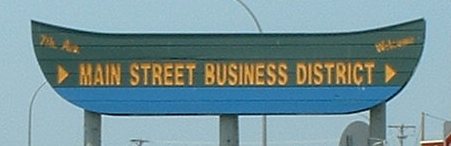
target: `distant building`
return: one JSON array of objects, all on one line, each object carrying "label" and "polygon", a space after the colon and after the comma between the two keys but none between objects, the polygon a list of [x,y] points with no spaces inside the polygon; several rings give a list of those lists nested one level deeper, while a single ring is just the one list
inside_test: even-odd
[{"label": "distant building", "polygon": [[420,142],[420,145],[423,146],[451,146],[451,133],[447,134],[445,138],[442,140],[425,140]]},{"label": "distant building", "polygon": [[423,146],[451,146],[451,121],[446,121],[444,122],[443,131],[443,137],[445,137],[441,140],[424,140],[420,141],[420,145]]},{"label": "distant building", "polygon": [[427,141],[422,141],[420,142],[421,146],[444,146],[444,141],[442,140],[425,140]]}]

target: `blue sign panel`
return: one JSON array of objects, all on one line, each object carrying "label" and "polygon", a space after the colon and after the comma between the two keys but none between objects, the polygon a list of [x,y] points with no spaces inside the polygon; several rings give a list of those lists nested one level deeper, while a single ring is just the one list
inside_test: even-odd
[{"label": "blue sign panel", "polygon": [[422,52],[424,41],[425,21],[421,19],[392,26],[367,31],[330,34],[326,33],[318,34],[278,33],[263,34],[239,33],[223,34],[117,34],[97,33],[65,28],[34,21],[32,23],[33,42],[37,59],[47,80],[59,95],[68,101],[86,110],[109,115],[218,115],[225,114],[258,115],[293,114],[344,114],[366,110],[378,104],[389,100],[402,90],[413,74]]}]

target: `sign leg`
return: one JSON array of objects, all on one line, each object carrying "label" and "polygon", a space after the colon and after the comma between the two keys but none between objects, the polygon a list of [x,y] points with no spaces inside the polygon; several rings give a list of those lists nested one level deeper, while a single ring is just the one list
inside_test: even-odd
[{"label": "sign leg", "polygon": [[239,126],[238,115],[220,115],[220,124],[219,122],[220,128],[220,146],[239,146]]},{"label": "sign leg", "polygon": [[96,113],[84,110],[84,146],[101,146],[101,114]]},{"label": "sign leg", "polygon": [[376,143],[384,143],[386,139],[386,103],[384,102],[370,109],[370,122],[369,127],[370,137],[368,141],[369,142],[369,146],[371,146]]}]

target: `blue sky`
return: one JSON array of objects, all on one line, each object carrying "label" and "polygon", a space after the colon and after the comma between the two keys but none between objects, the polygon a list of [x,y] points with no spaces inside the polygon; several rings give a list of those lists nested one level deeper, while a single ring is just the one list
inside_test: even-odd
[{"label": "blue sky", "polygon": [[[129,32],[133,33],[172,32],[200,32],[204,33],[223,32],[258,32],[251,18],[241,6],[233,0],[163,0],[111,1],[73,1],[39,0],[34,1],[18,0],[2,0],[0,6],[0,82],[0,141],[1,145],[21,146],[27,144],[27,125],[28,107],[34,90],[45,81],[34,55],[31,39],[30,20],[35,20],[58,25],[98,32]],[[290,1],[284,0],[258,1],[244,0],[258,18],[264,32],[344,32],[371,29],[425,17],[427,24],[427,32],[424,52],[415,74],[405,89],[395,98],[387,104],[387,124],[419,124],[420,112],[425,112],[451,120],[451,89],[451,68],[448,62],[451,51],[451,0],[445,0],[394,0],[374,1],[354,0],[344,1],[324,0],[320,1],[294,0]],[[128,146],[130,138],[141,138],[150,140],[156,146],[217,145],[219,137],[218,116],[122,117],[103,116],[103,145],[114,146]],[[33,145],[83,145],[83,110],[67,102],[56,94],[48,84],[39,92],[33,111]],[[268,121],[268,141],[271,146],[314,145],[337,145],[341,133],[345,126],[355,120],[365,120],[367,112],[348,115],[318,116],[269,116]],[[240,139],[243,146],[260,145],[261,120],[260,116],[241,116],[240,121]],[[442,135],[442,121],[427,118],[426,138],[431,139],[440,139]],[[410,137],[406,140],[406,145],[415,145],[419,130],[409,130]],[[397,131],[388,129],[387,136],[390,145],[397,145],[396,137]]]}]

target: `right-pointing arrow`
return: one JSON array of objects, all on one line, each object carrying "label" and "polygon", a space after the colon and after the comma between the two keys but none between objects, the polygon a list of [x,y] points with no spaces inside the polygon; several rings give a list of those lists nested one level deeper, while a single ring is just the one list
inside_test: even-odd
[{"label": "right-pointing arrow", "polygon": [[390,65],[389,64],[385,64],[385,83],[387,83],[395,77],[397,73],[395,69]]},{"label": "right-pointing arrow", "polygon": [[64,69],[62,65],[57,65],[57,80],[58,84],[61,84],[69,75],[69,73]]}]

